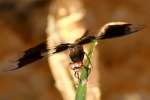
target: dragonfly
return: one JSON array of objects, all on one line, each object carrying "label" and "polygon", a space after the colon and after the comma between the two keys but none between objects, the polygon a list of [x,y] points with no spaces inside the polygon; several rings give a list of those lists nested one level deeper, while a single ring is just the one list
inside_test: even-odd
[{"label": "dragonfly", "polygon": [[36,46],[28,49],[23,52],[21,56],[20,56],[14,60],[13,61],[12,65],[11,65],[5,70],[9,71],[16,70],[21,68],[25,66],[41,59],[47,55],[44,54],[49,54],[51,55],[62,52],[66,50],[70,51],[69,52],[69,56],[72,62],[71,65],[71,69],[75,71],[75,73],[77,73],[79,69],[83,66],[83,62],[85,54],[85,52],[83,46],[86,44],[88,44],[95,40],[97,41],[102,40],[108,39],[125,36],[125,35],[129,35],[129,34],[137,32],[143,29],[144,27],[143,25],[129,24],[131,23],[123,22],[109,22],[111,23],[107,23],[99,30],[98,34],[94,35],[89,35],[89,31],[86,31],[83,36],[82,36],[74,41],[73,43],[62,43],[58,45],[57,45],[53,48],[48,49],[47,46],[47,41],[44,41],[39,44]]}]

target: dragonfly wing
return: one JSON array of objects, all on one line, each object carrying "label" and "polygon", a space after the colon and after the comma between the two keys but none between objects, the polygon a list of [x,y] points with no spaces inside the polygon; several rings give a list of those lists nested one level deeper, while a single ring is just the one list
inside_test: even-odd
[{"label": "dragonfly wing", "polygon": [[87,44],[91,42],[97,38],[93,35],[89,35],[85,37],[81,39],[81,40],[77,42],[78,45],[82,45]]},{"label": "dragonfly wing", "polygon": [[43,42],[38,45],[23,52],[23,53],[16,57],[11,60],[10,59],[8,63],[9,63],[7,67],[4,68],[4,71],[10,71],[18,69],[24,67],[26,65],[34,62],[41,59],[48,54],[48,51],[52,52],[50,53],[53,54],[64,51],[64,50],[68,49],[71,44],[67,43],[61,44],[57,46],[53,49],[47,49],[47,44],[45,40],[44,42]]},{"label": "dragonfly wing", "polygon": [[66,50],[72,45],[69,43],[63,43],[58,45],[52,49],[50,49],[50,55],[53,54],[61,52]]},{"label": "dragonfly wing", "polygon": [[81,37],[75,40],[76,44],[77,43],[79,42],[89,34],[89,32],[90,31],[86,30]]},{"label": "dragonfly wing", "polygon": [[16,57],[11,60],[10,59],[10,63],[7,68],[3,69],[6,71],[9,71],[18,69],[24,66],[40,59],[44,57],[46,55],[42,55],[44,54],[48,51],[47,48],[46,41],[43,42],[38,45],[23,52],[23,53]]},{"label": "dragonfly wing", "polygon": [[97,35],[97,39],[107,39],[112,38],[119,37],[133,33],[139,31],[143,29],[145,27],[142,25],[135,25],[124,22],[112,22],[110,23],[109,23],[103,26],[100,30],[99,34]]},{"label": "dragonfly wing", "polygon": [[87,30],[82,37],[76,40],[75,43],[75,44],[82,45],[87,44],[91,42],[97,38],[93,35],[88,35],[89,33],[89,31]]}]

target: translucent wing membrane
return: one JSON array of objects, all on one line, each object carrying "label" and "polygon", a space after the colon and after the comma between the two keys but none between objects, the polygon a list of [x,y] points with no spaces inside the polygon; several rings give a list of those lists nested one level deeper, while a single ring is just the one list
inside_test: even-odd
[{"label": "translucent wing membrane", "polygon": [[129,28],[128,32],[132,33],[140,31],[140,30],[144,29],[145,26],[143,25],[130,25]]}]

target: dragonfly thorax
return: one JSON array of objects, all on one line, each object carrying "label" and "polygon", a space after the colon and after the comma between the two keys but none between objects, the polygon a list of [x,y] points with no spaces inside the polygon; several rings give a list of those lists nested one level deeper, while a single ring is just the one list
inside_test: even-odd
[{"label": "dragonfly thorax", "polygon": [[69,53],[70,59],[71,59],[73,63],[78,62],[82,62],[84,58],[84,51],[83,46],[79,45],[75,45],[69,48]]}]

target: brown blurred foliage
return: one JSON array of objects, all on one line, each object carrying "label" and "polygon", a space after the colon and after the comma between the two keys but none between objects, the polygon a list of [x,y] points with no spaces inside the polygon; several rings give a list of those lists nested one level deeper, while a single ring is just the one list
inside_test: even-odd
[{"label": "brown blurred foliage", "polygon": [[[150,63],[149,64],[150,55],[149,22],[150,13],[149,8],[150,1],[146,0],[128,0],[124,1],[116,0],[79,0],[83,5],[85,9],[86,13],[84,20],[84,22],[88,29],[95,33],[104,23],[112,21],[126,21],[132,23],[139,24],[143,24],[146,26],[144,30],[138,33],[125,37],[102,41],[98,46],[99,54],[99,59],[100,63],[99,70],[101,74],[101,78],[102,100],[150,100],[150,67],[149,69]],[[25,49],[37,44],[41,41],[47,38],[46,37],[45,31],[47,23],[47,16],[50,12],[49,11],[49,6],[52,6],[55,1],[45,0],[6,0],[0,0],[0,34],[1,32],[0,41],[0,59],[6,59],[15,54],[24,50]],[[0,75],[0,100],[48,100],[54,98],[57,100],[63,100],[59,93],[56,89],[54,85],[54,81],[50,72],[47,62],[47,57],[38,62],[32,64],[25,68],[12,72],[10,72]]]}]

